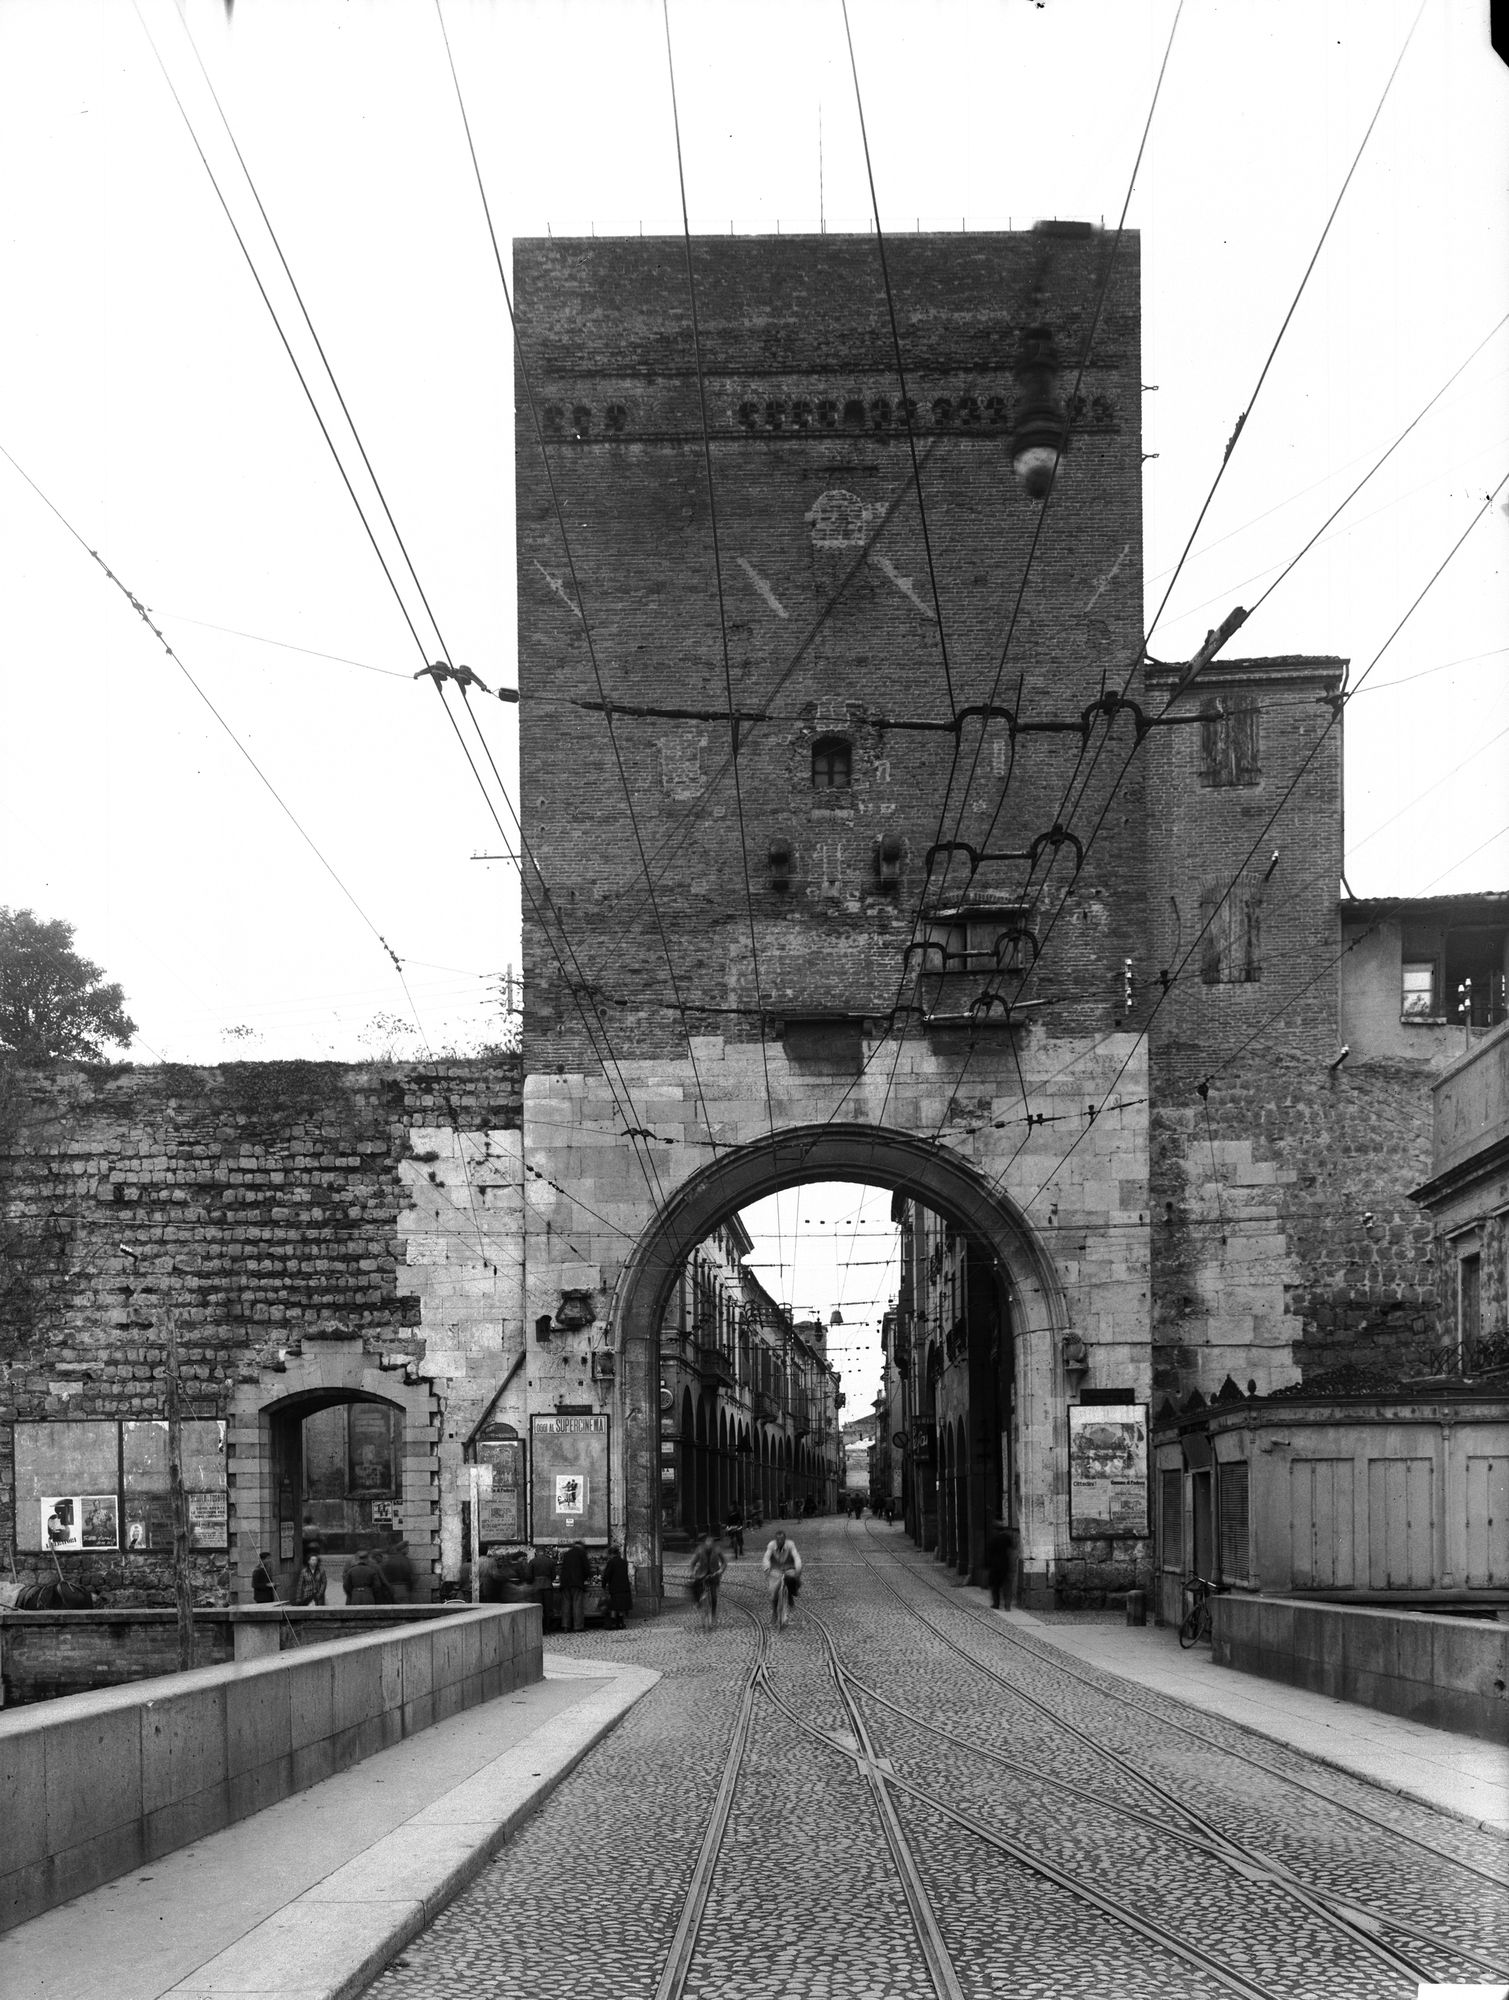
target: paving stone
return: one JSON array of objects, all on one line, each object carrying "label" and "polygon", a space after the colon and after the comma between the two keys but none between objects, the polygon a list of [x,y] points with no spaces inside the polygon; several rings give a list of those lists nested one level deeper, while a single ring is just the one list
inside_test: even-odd
[{"label": "paving stone", "polygon": [[[963,1993],[1037,2000],[1215,1995],[1231,1989],[1168,1947],[1173,1938],[1204,1950],[1279,2000],[1361,2000],[1413,1989],[1327,1913],[1336,1903],[1413,1929],[1386,1933],[1392,1947],[1437,1982],[1482,1980],[1509,1961],[1509,1872],[1499,1843],[1464,1826],[1223,1722],[1054,1653],[1019,1629],[985,1617],[908,1543],[847,1522],[804,1524],[805,1587],[787,1630],[772,1642],[768,1691],[757,1685],[745,1755],[686,1984],[687,2000],[915,2000],[933,1990],[868,1777],[848,1750],[807,1730],[854,1743],[853,1720],[833,1673],[825,1626],[878,1757],[888,1760],[896,1815]],[[634,1660],[665,1675],[479,1879],[375,1984],[376,1995],[581,2000],[655,1994],[718,1789],[766,1611],[756,1562],[732,1563],[718,1630],[704,1634],[688,1604],[626,1631],[553,1640],[563,1654]],[[1019,1851],[1003,1854],[941,1809],[966,1813]],[[1273,1867],[1318,1895],[1320,1908],[1276,1884]],[[1239,1842],[1258,1862],[1236,1865],[1221,1841]],[[798,1729],[775,1703],[778,1695],[808,1726]]]}]

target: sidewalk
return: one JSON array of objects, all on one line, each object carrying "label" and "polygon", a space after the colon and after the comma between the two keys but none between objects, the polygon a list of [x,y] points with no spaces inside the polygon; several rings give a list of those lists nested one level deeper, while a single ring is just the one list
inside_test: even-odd
[{"label": "sidewalk", "polygon": [[344,2000],[362,1987],[466,1885],[582,1758],[661,1677],[652,1669],[545,1654],[545,1680],[454,1717],[316,1786],[0,1936],[0,1995],[46,2000],[154,2000],[256,1995],[278,2000]]},{"label": "sidewalk", "polygon": [[1287,1745],[1322,1762],[1489,1831],[1509,1831],[1509,1750],[1476,1738],[1427,1727],[1393,1715],[1213,1664],[1208,1645],[1182,1650],[1173,1627],[1130,1627],[1102,1622],[1048,1622],[1025,1612],[995,1613],[1071,1657]]}]

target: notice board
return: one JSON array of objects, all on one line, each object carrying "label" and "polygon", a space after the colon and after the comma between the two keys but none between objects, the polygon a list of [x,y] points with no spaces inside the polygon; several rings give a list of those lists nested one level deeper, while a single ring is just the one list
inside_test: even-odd
[{"label": "notice board", "polygon": [[1069,1407],[1070,1529],[1073,1538],[1144,1537],[1148,1532],[1148,1417],[1146,1405],[1074,1405]]},{"label": "notice board", "polygon": [[590,1545],[606,1545],[609,1538],[609,1460],[610,1420],[607,1415],[554,1415],[531,1417],[530,1486],[532,1538],[536,1544],[563,1544],[579,1539]]},{"label": "notice board", "polygon": [[487,1425],[476,1439],[476,1460],[492,1468],[492,1489],[479,1498],[479,1537],[483,1544],[516,1543],[523,1539],[523,1442],[512,1425],[500,1422]]}]

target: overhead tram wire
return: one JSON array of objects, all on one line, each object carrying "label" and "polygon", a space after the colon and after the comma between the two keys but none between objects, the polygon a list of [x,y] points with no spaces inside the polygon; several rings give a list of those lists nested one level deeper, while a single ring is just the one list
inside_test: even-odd
[{"label": "overhead tram wire", "polygon": [[[1482,504],[1464,530],[1351,689],[1342,694],[1332,706],[1330,717],[1286,790],[1226,886],[1222,896],[1193,938],[1189,947],[1174,970],[1163,982],[1160,994],[1146,1020],[1134,1039],[1133,1047],[1124,1059],[1097,1109],[1097,1116],[1110,1102],[1111,1096],[1130,1062],[1132,1054],[1149,1031],[1153,1020],[1170,992],[1183,974],[1237,883],[1271,834],[1274,825],[1332,730],[1336,727],[1347,704],[1364,690],[1367,680],[1399,632],[1447,565],[1463,544],[1473,528],[1492,504],[1498,493],[1509,480],[1508,473]],[[1022,1142],[994,1178],[993,1186],[1000,1187],[1030,1139],[1033,1120],[1029,1119],[1028,1127]],[[1077,1147],[1084,1135],[1083,1129],[1043,1184],[1038,1187],[1031,1199],[1037,1198]],[[1312,876],[1289,895],[1280,907],[1289,907],[1318,879]],[[1349,946],[1338,956],[1337,963],[1353,947]],[[1297,995],[1291,995],[1284,1005],[1286,1010]],[[1300,991],[1306,990],[1316,981],[1310,980]],[[1481,845],[1486,846],[1499,836],[1495,835]],[[933,1137],[941,1137],[941,1126]],[[1062,1068],[1055,1076],[1064,1073]]]},{"label": "overhead tram wire", "polygon": [[[1114,267],[1115,258],[1125,231],[1127,215],[1154,118],[1182,12],[1183,0],[1179,0],[1165,48],[1109,253],[1106,258],[1089,328],[1082,342],[1070,407],[1071,411],[1090,358]],[[1018,586],[987,707],[995,704],[1005,672],[1007,659],[1052,496],[1052,486],[1039,509],[1026,561]],[[942,842],[953,784],[962,747],[962,737],[956,729],[954,749],[937,828],[937,842]],[[962,824],[967,800],[977,771],[985,733],[982,727],[961,798],[955,825],[955,839]],[[1012,731],[1011,760],[991,821],[992,834],[1003,807],[1016,766],[1016,731]],[[899,1067],[909,1016],[904,1016],[881,1109],[881,1118]],[[912,925],[910,943],[914,943],[925,913],[931,881],[924,881]],[[834,1116],[864,1076],[884,1043],[876,1043],[857,1077],[835,1106]],[[897,1012],[906,987],[905,954],[903,972],[898,987]],[[858,98],[859,84],[850,37],[851,64]],[[880,234],[878,207],[874,217],[876,229]],[[871,195],[874,202],[874,183],[871,175]],[[862,104],[860,111],[862,132],[864,128]],[[989,833],[982,846],[989,847]],[[866,140],[867,170],[869,162],[868,145]],[[848,33],[847,9],[844,22]],[[1018,706],[1022,689],[1019,681]],[[1056,486],[1057,467],[1053,478]]]},{"label": "overhead tram wire", "polygon": [[[725,721],[736,715],[750,731],[778,718],[768,713],[769,704],[789,682],[823,630],[850,585],[862,569],[911,490],[913,482],[909,473],[897,495],[893,498],[787,660],[761,703],[759,716],[726,708],[709,713],[710,720]],[[657,869],[654,882],[663,880],[678,852],[693,832],[732,767],[732,757],[726,755],[682,820],[655,851],[651,865]],[[641,871],[637,871],[616,890],[605,914],[610,914],[625,904],[638,885]],[[635,909],[606,949],[605,965],[612,962],[639,915]],[[922,455],[921,467],[924,471],[943,440],[936,437]]]},{"label": "overhead tram wire", "polygon": [[[1123,701],[1147,653],[1147,646],[1166,607],[1258,399],[1284,337],[1303,296],[1346,193],[1370,139],[1425,8],[1424,0],[1407,34],[1289,306],[1263,364],[1255,386],[1227,444],[1223,457],[1160,601],[1140,644],[1137,657],[1130,662],[1119,695]],[[1110,733],[1109,726],[1101,737],[1079,795],[1083,800]],[[1078,765],[1058,805],[1057,820],[1061,823],[1079,769]],[[998,816],[994,815],[984,837],[987,846]],[[1116,795],[1117,786],[1113,786],[1105,811]]]},{"label": "overhead tram wire", "polygon": [[[724,680],[730,715],[730,748],[756,1005],[761,1005],[759,961],[739,763],[739,726],[734,702],[717,514],[716,490],[709,432],[694,271],[669,19],[669,0],[662,0],[662,7],[685,249],[685,256],[704,461],[706,475]],[[759,1028],[764,1088],[770,1136],[775,1136],[774,1108],[770,1082],[766,1024],[762,1015]]]},{"label": "overhead tram wire", "polygon": [[[1270,836],[1272,827],[1340,719],[1345,708],[1471,533],[1509,482],[1508,471],[1488,495],[1409,606],[1360,677],[1355,688],[1340,697],[1311,748],[1227,884],[1225,890],[1195,934],[1166,985],[1160,993],[1106,1092],[1106,1100],[1128,1067],[1136,1047],[1147,1036],[1158,1011],[1218,917],[1238,880]],[[1076,1150],[1084,1136],[1082,1131],[1024,1206],[1030,1207]]]},{"label": "overhead tram wire", "polygon": [[[649,881],[648,860],[592,632],[586,599],[580,584],[560,496],[543,429],[477,153],[440,0],[434,2],[457,103],[530,412],[531,422],[546,478],[599,697],[604,704],[606,725],[639,859]],[[702,1117],[710,1140],[717,1145],[663,917],[652,885],[650,900],[685,1039]]]},{"label": "overhead tram wire", "polygon": [[[1486,344],[1509,322],[1507,314],[1482,338],[1435,393],[1411,420],[1343,499],[1316,531],[1309,537],[1295,556],[1263,594],[1258,603],[1264,602],[1281,581],[1289,575],[1299,562],[1315,545],[1322,533],[1340,514],[1375,475],[1435,405],[1443,397]],[[1134,740],[1104,802],[1089,835],[1082,845],[1074,875],[1059,901],[1050,919],[1047,930],[1038,942],[1038,952],[1028,973],[1024,973],[1018,983],[1013,999],[1019,997],[1025,986],[1027,977],[1041,962],[1042,957],[1073,892],[1074,885],[1083,869],[1083,865],[1108,817],[1139,749],[1146,737]],[[1060,803],[1059,813],[1060,819],[1066,826],[1071,826],[1074,816],[1087,794],[1089,785],[1093,778],[1095,769],[1110,734],[1108,726],[1098,745],[1079,795],[1069,813],[1067,821],[1063,821],[1063,808],[1068,796],[1067,791]],[[1166,720],[1175,702],[1186,689],[1187,683],[1175,687],[1157,716],[1151,719],[1155,725]],[[1285,327],[1289,324],[1299,300],[1297,293],[1264,365],[1263,376],[1268,371]],[[1033,897],[1029,906],[1027,921],[1031,922],[1046,891],[1047,883],[1046,879]],[[1318,257],[1325,231],[1312,256],[1300,288],[1301,293]],[[1135,663],[1121,688],[1119,699],[1124,700],[1137,669]],[[1146,645],[1162,609],[1161,604],[1159,612],[1149,626],[1140,651],[1145,657]],[[997,811],[986,831],[983,844],[988,846],[998,815]],[[1339,194],[1324,229],[1328,232],[1341,199]],[[1382,98],[1367,129],[1370,134],[1382,108]],[[1348,182],[1361,156],[1360,147],[1347,176]],[[1192,534],[1180,559],[1180,567],[1188,554],[1193,539]],[[1402,50],[1389,79],[1390,86],[1405,51]],[[1201,512],[1202,519],[1215,490],[1214,485]],[[966,1058],[961,1077],[967,1072],[973,1051]],[[1169,583],[1170,591],[1177,580],[1178,565]],[[1223,460],[1221,473],[1229,459],[1231,447],[1228,447],[1227,460]],[[1167,591],[1162,603],[1167,603]],[[1236,440],[1235,435],[1231,443],[1234,447]],[[1367,144],[1365,134],[1363,144]],[[1256,400],[1256,390],[1252,399]],[[1217,474],[1217,484],[1221,475]],[[1386,98],[1388,85],[1384,94]]]},{"label": "overhead tram wire", "polygon": [[[1477,345],[1463,362],[1379,457],[1368,471],[1356,482],[1338,508],[1334,509],[1323,527],[1335,518],[1364,487],[1435,404],[1446,392],[1489,339],[1502,328],[1507,320],[1501,320]],[[1088,856],[1107,819],[1133,760],[1137,754],[1139,745],[1134,742],[1083,846],[1083,856]],[[1034,971],[1067,904],[1073,883],[1060,901],[1039,944],[1039,960],[1034,961]],[[1283,572],[1286,577],[1290,573],[1304,554],[1315,545],[1317,537],[1313,534]],[[1158,715],[1150,719],[1153,727],[1170,720],[1169,712],[1176,697],[1171,695]],[[1018,985],[1013,999],[1019,995],[1025,984],[1025,977]],[[1347,698],[1363,689],[1360,681],[1355,689],[1351,690]],[[1041,898],[1041,890],[1032,907],[1034,911]]]},{"label": "overhead tram wire", "polygon": [[[2,443],[0,452],[72,537],[127,600],[291,824],[382,949],[394,970],[430,1063],[439,1064],[413,997],[400,955],[389,942],[210,697],[201,686],[145,606],[11,454]],[[472,1219],[485,1263],[484,1235],[462,1151],[462,1171],[472,1202]]]},{"label": "overhead tram wire", "polygon": [[[190,119],[188,113],[144,18],[137,0],[133,0],[139,21],[187,131],[238,244],[250,272],[422,659],[428,663],[427,651],[411,618],[403,597],[387,561],[374,534],[365,511],[349,477],[345,465],[280,321],[276,308],[274,306],[258,271],[254,259],[232,212],[211,165]],[[200,67],[220,118],[236,154],[236,156],[284,269],[305,323],[317,348],[323,366],[339,403],[410,574],[423,603],[448,669],[454,675],[446,644],[400,533],[393,518],[264,206],[262,203],[243,156],[241,155],[223,108],[201,61]],[[611,1039],[608,1037],[605,1024],[598,1023],[597,1031],[603,1035],[604,1045],[608,1052],[608,1062],[598,1052],[593,1028],[576,987],[567,972],[554,940],[542,922],[541,929],[552,949],[577,1005],[585,1032],[596,1059],[602,1062],[606,1079],[610,1061],[618,1077],[631,1111],[625,1113],[621,1102],[619,1108],[626,1127],[631,1132],[639,1128],[640,1121],[632,1115],[632,1095],[612,1052]],[[478,769],[467,751],[464,740],[447,703],[438,677],[431,676],[447,717],[466,755],[469,765],[498,831],[507,844],[507,835],[499,820]],[[655,1192],[658,1200],[663,1201],[664,1197],[651,1155],[637,1141],[630,1139],[642,1171],[653,1192]],[[529,889],[525,870],[521,867],[521,885],[534,907],[533,895]],[[543,874],[535,867],[543,889],[548,896],[548,887],[545,885]],[[197,46],[193,45],[192,36],[188,35],[197,62],[199,61]],[[618,1101],[618,1094],[609,1080],[610,1094]],[[519,823],[522,844],[522,824],[514,812],[514,818]],[[505,802],[510,803],[510,811],[513,810],[505,790]],[[561,926],[563,939],[566,935],[564,925]],[[577,967],[578,978],[582,976],[580,966]],[[185,33],[188,34],[187,24],[184,23]]]}]

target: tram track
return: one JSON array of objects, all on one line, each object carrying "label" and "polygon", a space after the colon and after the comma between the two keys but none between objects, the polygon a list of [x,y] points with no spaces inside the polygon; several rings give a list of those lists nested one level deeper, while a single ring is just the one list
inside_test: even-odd
[{"label": "tram track", "polygon": [[[1163,1727],[1225,1757],[1232,1758],[1293,1789],[1308,1794],[1333,1809],[1427,1855],[1443,1865],[1471,1875],[1493,1888],[1509,1894],[1509,1870],[1495,1872],[1452,1854],[1420,1836],[1265,1759],[1231,1745],[1075,1668],[1062,1655],[1052,1652],[940,1586],[918,1563],[902,1561],[897,1566],[950,1606],[1047,1669],[1072,1680],[1096,1694],[1158,1722]],[[906,1601],[882,1575],[881,1581],[904,1606]],[[881,1574],[873,1558],[866,1553],[860,1559]],[[860,1528],[867,1541],[874,1542],[867,1525]],[[905,1605],[917,1617],[922,1615],[911,1605]]]},{"label": "tram track", "polygon": [[799,1710],[776,1685],[771,1669],[778,1655],[763,1619],[740,1600],[738,1584],[725,1587],[725,1597],[756,1629],[756,1653],[743,1679],[739,1710],[719,1786],[656,1994],[656,2000],[682,2000],[692,1982],[697,1944],[750,1739],[754,1701],[761,1694],[799,1734],[842,1758],[866,1783],[936,2000],[964,2000],[964,1990],[916,1857],[897,1810],[896,1797],[943,1818],[981,1844],[1142,1940],[1162,1955],[1186,1965],[1240,2000],[1285,2000],[1283,1996],[1228,1963],[1196,1941],[1152,1923],[1128,1903],[1065,1868],[1022,1841],[914,1783],[879,1754],[860,1702],[867,1698],[896,1709],[849,1672],[830,1626],[807,1605],[801,1620],[820,1634],[829,1673],[848,1725],[847,1731],[824,1728]]},{"label": "tram track", "polygon": [[[1365,1901],[1303,1883],[1285,1863],[1231,1836],[1164,1784],[1075,1724],[1042,1699],[965,1650],[934,1620],[906,1599],[871,1558],[865,1557],[881,1586],[949,1651],[1122,1774],[1140,1791],[1183,1821],[1183,1828],[1150,1821],[1125,1804],[1030,1766],[1033,1776],[1083,1800],[1154,1826],[1159,1835],[1214,1859],[1245,1881],[1259,1883],[1289,1898],[1310,1915],[1401,1979],[1429,1983],[1430,1973],[1383,1938],[1382,1932],[1444,1954],[1457,1965],[1497,1974],[1499,1966],[1458,1942],[1440,1937],[1390,1913],[1368,1908]],[[970,1743],[863,1684],[853,1682],[867,1697],[902,1720],[988,1761],[1020,1769],[1025,1761],[1009,1759]],[[1181,1732],[1217,1754],[1234,1755],[1283,1780],[1289,1775],[1231,1750],[1198,1730]],[[1417,1842],[1439,1862],[1482,1874],[1425,1842]],[[1176,1730],[1181,1726],[1135,1700],[1126,1703]],[[1111,1692],[1066,1667],[1065,1675],[1103,1696]],[[1031,1647],[1022,1648],[1037,1665],[1052,1671],[1059,1665]],[[988,1628],[1015,1641],[1017,1636],[992,1619]],[[952,1814],[953,1808],[931,1799],[934,1808]],[[1302,1782],[1333,1806],[1340,1803]],[[968,1616],[979,1617],[969,1606],[959,1606]],[[1384,1832],[1398,1831],[1379,1821]]]}]

